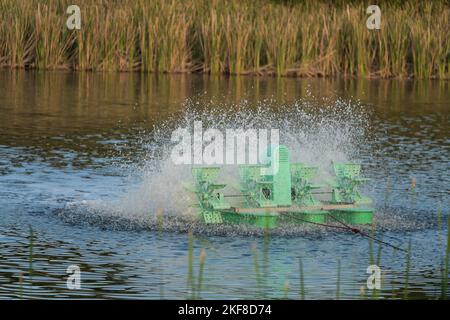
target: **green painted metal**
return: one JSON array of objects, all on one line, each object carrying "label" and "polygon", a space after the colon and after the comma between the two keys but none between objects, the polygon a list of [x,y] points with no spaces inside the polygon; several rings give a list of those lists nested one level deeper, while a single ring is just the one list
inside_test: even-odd
[{"label": "green painted metal", "polygon": [[202,217],[204,222],[208,224],[220,224],[224,222],[222,215],[222,213],[218,211],[211,211],[203,210],[201,211],[201,215]]},{"label": "green painted metal", "polygon": [[328,211],[316,210],[308,210],[310,211],[305,211],[296,213],[295,216],[301,220],[295,220],[301,223],[308,223],[306,222],[319,223],[325,223],[327,219]]},{"label": "green painted metal", "polygon": [[241,190],[245,196],[246,206],[249,207],[272,207],[276,205],[273,199],[273,183],[270,179],[266,179],[265,177],[261,176],[261,171],[264,167],[260,165],[241,165],[239,167]]},{"label": "green painted metal", "polygon": [[357,164],[339,163],[334,163],[334,170],[336,175],[336,179],[329,184],[333,187],[332,194],[332,203],[347,203],[366,204],[370,204],[371,200],[367,197],[362,196],[357,188],[364,183],[370,180],[370,179],[360,177],[361,166]]},{"label": "green painted metal", "polygon": [[291,193],[291,181],[289,152],[286,146],[280,145],[278,146],[271,146],[268,150],[267,155],[269,162],[265,165],[243,165],[239,166],[241,182],[241,191],[245,194],[246,201],[248,206],[266,207],[276,207],[289,206],[292,204]]},{"label": "green painted metal", "polygon": [[[266,153],[270,161],[264,165],[239,165],[240,188],[244,202],[237,207],[232,208],[221,191],[227,185],[214,183],[220,171],[220,167],[193,167],[192,172],[195,184],[187,188],[195,193],[197,197],[200,217],[204,223],[211,224],[231,223],[236,224],[242,223],[262,228],[272,228],[276,227],[280,218],[287,222],[282,213],[288,213],[297,217],[296,221],[319,223],[325,223],[331,221],[331,215],[349,224],[366,224],[371,223],[373,219],[374,209],[362,206],[371,203],[370,199],[360,194],[358,187],[368,180],[360,176],[361,166],[356,164],[338,163],[333,164],[336,177],[330,184],[331,188],[331,199],[328,201],[316,199],[314,190],[324,187],[313,183],[319,168],[300,163],[290,163],[289,151],[285,145],[271,146]],[[248,207],[251,210],[241,210]],[[281,208],[279,213],[276,208]]]},{"label": "green painted metal", "polygon": [[[292,202],[291,195],[291,181],[290,162],[290,158],[289,151],[287,147],[283,145],[279,145],[275,146],[270,146],[268,154],[270,161],[269,166],[273,168],[273,174],[265,177],[268,180],[273,180],[273,198],[275,205],[280,207],[285,206],[291,206]],[[271,163],[275,161],[279,164],[278,165]]]},{"label": "green painted metal", "polygon": [[[356,225],[367,224],[371,224],[373,220],[374,209],[370,208],[350,208],[352,209],[340,210],[331,210],[331,214],[336,218],[348,224]],[[334,218],[329,217],[328,221],[335,222]]]},{"label": "green painted metal", "polygon": [[238,223],[236,224],[242,223],[258,227],[265,228],[273,228],[277,226],[277,222],[278,220],[279,214],[275,213],[258,213],[240,214],[232,212],[222,212],[222,215],[224,222],[231,223]]},{"label": "green painted metal", "polygon": [[315,185],[311,183],[311,179],[314,178],[317,173],[318,169],[317,167],[308,166],[304,164],[300,163],[292,163],[291,166],[291,172],[292,190],[291,192],[292,200],[295,204],[308,206],[309,205],[316,205],[321,203],[315,199],[312,193],[313,190],[321,188],[321,185]]},{"label": "green painted metal", "polygon": [[349,224],[370,224],[373,220],[374,209],[361,207],[372,203],[371,199],[360,194],[358,187],[371,179],[369,179],[360,177],[361,170],[361,166],[357,164],[339,163],[334,163],[333,167],[337,178],[331,183],[332,188],[332,203],[355,203],[356,207],[343,210],[332,210],[333,217],[337,218]]},{"label": "green painted metal", "polygon": [[216,179],[220,171],[220,167],[196,167],[191,170],[194,178],[194,187],[190,189],[196,193],[200,210],[200,215],[205,223],[222,223],[223,221],[221,214],[218,210],[228,209],[232,208],[225,199],[223,194],[217,191],[224,188],[226,184],[215,184],[213,183]]},{"label": "green painted metal", "polygon": [[[312,192],[316,189],[320,188],[323,186],[314,184],[310,181],[317,175],[318,168],[301,163],[293,163],[291,166],[292,192],[291,191],[292,201],[299,206],[313,206],[321,204],[314,196]],[[293,213],[298,219],[295,221],[302,223],[312,222],[313,223],[325,223],[328,212],[321,210],[307,210]]]}]

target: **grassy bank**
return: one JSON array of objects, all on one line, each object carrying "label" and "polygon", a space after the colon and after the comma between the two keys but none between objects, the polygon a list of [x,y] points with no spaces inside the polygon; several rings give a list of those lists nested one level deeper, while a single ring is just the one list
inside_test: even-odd
[{"label": "grassy bank", "polygon": [[80,0],[81,16],[81,30],[68,30],[65,25],[67,17],[66,8],[72,3],[67,0],[0,0],[0,66],[19,68],[91,70],[96,71],[189,72],[240,74],[274,74],[284,76],[345,76],[380,77],[450,78],[450,5],[447,1],[418,2],[410,0],[403,4],[380,3],[382,13],[381,30],[367,30],[366,25],[366,6],[354,1],[338,1],[338,5],[313,1],[268,1],[199,0],[183,1],[161,0]]}]

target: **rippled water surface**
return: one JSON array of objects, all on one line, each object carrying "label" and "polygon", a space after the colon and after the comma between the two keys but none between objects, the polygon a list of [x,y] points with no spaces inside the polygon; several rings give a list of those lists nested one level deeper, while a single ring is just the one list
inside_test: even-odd
[{"label": "rippled water surface", "polygon": [[[201,298],[300,298],[359,298],[373,293],[366,288],[367,266],[378,263],[382,271],[381,297],[438,298],[441,294],[449,209],[450,177],[450,83],[434,81],[332,80],[314,79],[236,78],[172,75],[154,77],[135,74],[45,73],[1,71],[0,76],[0,298],[53,298],[76,297],[115,298],[187,298],[197,295]],[[318,228],[280,229],[268,235],[237,227],[211,228],[177,219],[188,215],[191,198],[179,186],[190,177],[190,167],[174,166],[166,156],[167,138],[178,123],[191,124],[196,118],[211,126],[234,127],[251,123],[261,127],[280,128],[280,135],[291,148],[292,156],[319,165],[324,175],[332,159],[362,162],[365,175],[371,179],[364,191],[375,200],[378,224],[376,236],[405,250],[411,244],[410,259],[402,251],[379,245],[357,235]],[[81,268],[81,290],[68,290],[66,269],[72,264]],[[202,250],[206,252],[202,284],[198,291],[199,257]],[[186,231],[194,229],[192,269],[189,264],[190,241]],[[154,217],[158,208],[167,214],[160,227]],[[417,186],[411,191],[412,179]]]}]

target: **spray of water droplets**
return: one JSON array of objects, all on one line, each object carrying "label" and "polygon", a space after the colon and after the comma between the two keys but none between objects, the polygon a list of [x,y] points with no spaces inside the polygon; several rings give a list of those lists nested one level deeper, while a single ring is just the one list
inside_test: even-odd
[{"label": "spray of water droplets", "polygon": [[[280,104],[272,100],[265,100],[253,105],[245,101],[237,104],[220,104],[209,102],[187,101],[182,112],[155,126],[150,137],[146,137],[147,155],[139,165],[128,168],[130,174],[139,178],[139,182],[130,186],[128,190],[114,199],[100,200],[69,204],[57,213],[66,221],[77,223],[81,222],[117,229],[160,229],[183,232],[190,230],[203,233],[226,234],[242,233],[247,235],[261,232],[248,226],[205,225],[197,221],[196,196],[185,188],[192,183],[191,165],[176,165],[170,157],[174,144],[171,140],[172,132],[178,128],[193,128],[194,121],[202,121],[203,132],[210,128],[217,129],[224,133],[226,129],[279,129],[280,142],[289,148],[292,162],[302,162],[319,167],[318,181],[326,181],[332,174],[332,161],[341,162],[359,162],[361,146],[366,142],[366,134],[369,124],[369,110],[358,102],[328,99],[317,99],[310,97],[290,104]],[[236,165],[223,165],[217,182],[227,184],[227,192],[235,193],[238,182],[238,169]],[[307,233],[311,226],[280,226],[272,232],[287,234]]]}]

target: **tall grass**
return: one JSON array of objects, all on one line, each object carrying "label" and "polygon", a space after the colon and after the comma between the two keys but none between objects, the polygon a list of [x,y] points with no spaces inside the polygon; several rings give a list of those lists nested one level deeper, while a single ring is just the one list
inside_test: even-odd
[{"label": "tall grass", "polygon": [[188,268],[187,281],[187,285],[190,291],[190,299],[200,299],[200,295],[203,285],[203,279],[206,256],[206,252],[205,249],[202,249],[199,255],[198,274],[195,280],[194,273],[194,260],[193,262],[194,254],[194,237],[192,231],[189,231],[188,236]]},{"label": "tall grass", "polygon": [[205,263],[206,253],[205,249],[202,249],[200,253],[199,260],[199,271],[198,275],[197,292],[196,298],[199,299],[202,288],[203,278],[204,267]]},{"label": "tall grass", "polygon": [[386,211],[389,204],[389,197],[391,193],[392,189],[392,184],[390,176],[389,177],[388,175],[385,189],[384,200],[384,210]]},{"label": "tall grass", "polygon": [[32,286],[33,278],[33,256],[34,238],[34,232],[31,226],[29,226],[29,267],[28,274],[30,282],[30,286]]},{"label": "tall grass", "polygon": [[71,4],[69,0],[0,0],[0,66],[18,68],[93,70],[98,71],[182,72],[202,72],[214,74],[272,74],[280,76],[341,76],[382,77],[450,78],[450,6],[447,1],[419,2],[381,2],[382,20],[381,30],[367,30],[366,23],[365,5],[355,1],[331,3],[326,1],[284,1],[262,0],[255,2],[232,0],[195,0],[187,1],[165,0],[136,0],[106,1],[86,0],[81,3],[81,30],[68,30],[65,25],[68,14],[64,11]]},{"label": "tall grass", "polygon": [[252,252],[254,268],[255,275],[256,279],[257,291],[258,296],[262,296],[261,291],[261,286],[262,288],[261,281],[261,273],[259,265],[258,254],[258,250],[256,244],[252,246]]},{"label": "tall grass", "polygon": [[403,299],[408,299],[409,291],[410,272],[411,270],[411,256],[412,252],[411,245],[411,239],[409,242],[408,249],[406,257],[406,261],[405,278],[404,288],[403,295]]},{"label": "tall grass", "polygon": [[441,293],[442,291],[441,297],[443,300],[447,299],[447,294],[449,279],[448,277],[449,275],[450,252],[450,216],[447,221],[447,242],[443,272],[441,284]]},{"label": "tall grass", "polygon": [[305,300],[305,293],[304,278],[303,263],[301,257],[299,260],[299,276],[300,298],[301,300]]},{"label": "tall grass", "polygon": [[34,59],[35,67],[41,69],[50,69],[61,68],[68,69],[70,66],[71,57],[74,53],[73,47],[75,43],[76,34],[65,28],[55,28],[54,25],[65,25],[65,17],[63,14],[65,7],[60,5],[63,3],[55,3],[55,5],[42,5],[39,3],[35,10],[34,38],[35,48]]},{"label": "tall grass", "polygon": [[286,300],[288,299],[289,289],[289,282],[286,280],[283,287],[284,294],[283,298]]},{"label": "tall grass", "polygon": [[187,285],[190,289],[191,293],[191,297],[192,299],[195,295],[194,279],[193,270],[193,257],[194,253],[193,246],[193,235],[192,231],[189,231],[188,236],[188,270],[187,281]]},{"label": "tall grass", "polygon": [[[157,208],[156,213],[157,224],[158,234],[158,239],[159,243],[162,243],[163,239],[163,228],[164,216],[164,212],[162,208]],[[165,277],[164,272],[164,267],[162,263],[160,261],[160,267],[159,265],[160,271],[161,280],[160,291],[160,299],[162,300],[164,297],[164,281]],[[158,255],[159,256],[161,256],[161,250],[160,246],[157,247]]]},{"label": "tall grass", "polygon": [[341,279],[341,263],[340,259],[338,259],[337,270],[337,274],[336,291],[336,300],[338,300],[340,299],[340,295]]}]

